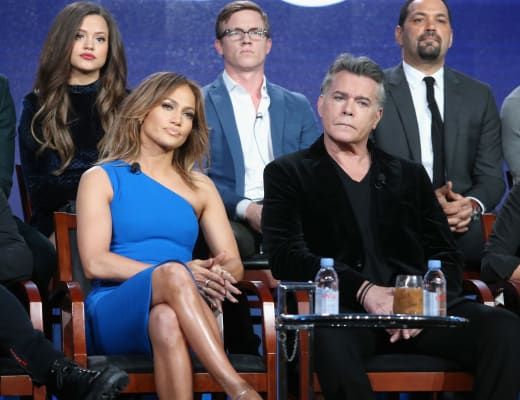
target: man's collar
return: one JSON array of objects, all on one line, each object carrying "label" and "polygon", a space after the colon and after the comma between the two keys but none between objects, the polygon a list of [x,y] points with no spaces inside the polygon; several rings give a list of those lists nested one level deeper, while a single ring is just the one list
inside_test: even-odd
[{"label": "man's collar", "polygon": [[428,75],[407,63],[403,60],[402,64],[403,66],[403,71],[407,81],[410,86],[424,85],[423,80],[424,76],[431,76],[434,78],[438,85],[442,85],[444,77],[444,67],[441,68],[432,75]]},{"label": "man's collar", "polygon": [[[232,79],[229,75],[225,69],[222,74],[222,78],[225,86],[226,88],[229,93],[233,90],[238,87],[245,91],[245,89],[239,84]],[[262,96],[265,96],[267,92],[267,83],[265,75],[264,74],[261,90]]]}]

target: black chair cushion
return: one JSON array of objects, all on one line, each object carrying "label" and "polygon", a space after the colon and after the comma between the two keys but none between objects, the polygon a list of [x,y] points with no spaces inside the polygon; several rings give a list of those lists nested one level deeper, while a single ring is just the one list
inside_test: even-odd
[{"label": "black chair cushion", "polygon": [[249,270],[259,270],[270,269],[269,264],[268,258],[267,254],[263,253],[264,254],[255,254],[247,258],[243,258],[242,261],[243,261],[244,269]]},{"label": "black chair cushion", "polygon": [[[101,370],[108,364],[114,365],[130,373],[148,373],[153,372],[153,361],[148,355],[97,355],[88,357],[88,368],[96,370]],[[228,357],[236,371],[243,372],[266,372],[266,366],[261,356],[250,355],[246,354],[229,354]],[[192,355],[192,359],[195,372],[204,372],[205,370],[196,357]]]},{"label": "black chair cushion", "polygon": [[384,354],[375,356],[369,359],[367,366],[367,372],[406,372],[410,371],[419,372],[427,372],[444,371],[448,372],[459,371],[468,371],[455,361],[439,357],[426,355],[414,354],[397,354]]}]

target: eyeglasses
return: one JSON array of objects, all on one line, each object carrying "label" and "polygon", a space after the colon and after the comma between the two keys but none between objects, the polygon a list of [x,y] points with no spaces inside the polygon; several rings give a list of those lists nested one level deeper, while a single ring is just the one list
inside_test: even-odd
[{"label": "eyeglasses", "polygon": [[237,28],[232,30],[228,29],[224,30],[221,34],[219,38],[220,40],[224,37],[228,37],[232,41],[236,41],[243,40],[246,34],[248,35],[251,40],[255,41],[259,41],[267,37],[269,33],[266,29],[258,29],[256,28],[245,31],[242,29]]}]

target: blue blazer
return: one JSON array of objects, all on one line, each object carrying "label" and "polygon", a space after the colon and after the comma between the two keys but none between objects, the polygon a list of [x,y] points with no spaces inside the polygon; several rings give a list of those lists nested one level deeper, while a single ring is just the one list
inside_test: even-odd
[{"label": "blue blazer", "polygon": [[[204,87],[206,119],[210,130],[210,166],[208,174],[214,182],[222,197],[229,216],[234,219],[237,203],[244,199],[245,175],[244,160],[238,131],[230,98],[221,75],[214,82]],[[271,134],[274,157],[277,158],[283,155],[309,147],[320,135],[315,116],[309,101],[300,93],[292,92],[277,85],[267,82],[267,90],[270,97],[269,111],[271,124]]]},{"label": "blue blazer", "polygon": [[[500,132],[500,118],[492,92],[489,86],[452,69],[445,67],[444,73],[445,101],[444,119],[445,131],[445,154],[447,178],[452,181],[454,191],[480,200],[488,211],[498,204],[505,190],[505,183],[502,169],[503,161]],[[401,65],[385,71],[386,98],[382,118],[374,132],[375,143],[381,149],[393,155],[421,163],[419,129],[410,90]]]}]

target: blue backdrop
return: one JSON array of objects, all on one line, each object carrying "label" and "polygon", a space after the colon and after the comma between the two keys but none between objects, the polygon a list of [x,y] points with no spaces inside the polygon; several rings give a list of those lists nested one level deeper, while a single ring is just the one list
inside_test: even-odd
[{"label": "blue backdrop", "polygon": [[[315,104],[321,80],[329,64],[338,53],[345,52],[369,56],[386,68],[397,64],[400,59],[400,49],[395,43],[393,34],[402,0],[258,0],[270,17],[273,47],[267,61],[266,76],[272,81],[288,88],[302,92]],[[100,2],[114,14],[122,33],[128,58],[130,87],[134,86],[146,76],[156,71],[171,70],[182,73],[204,85],[212,81],[222,68],[222,62],[213,47],[215,16],[227,0],[105,0]],[[454,35],[454,44],[448,55],[449,65],[491,85],[499,107],[507,94],[520,83],[520,25],[517,20],[520,13],[520,0],[451,0]],[[42,44],[53,18],[68,1],[60,0],[0,0],[0,72],[9,77],[18,115],[21,111],[21,100],[32,86]],[[15,186],[10,201],[16,214],[21,215],[17,188]],[[293,3],[318,4],[322,6],[302,7]]]}]

